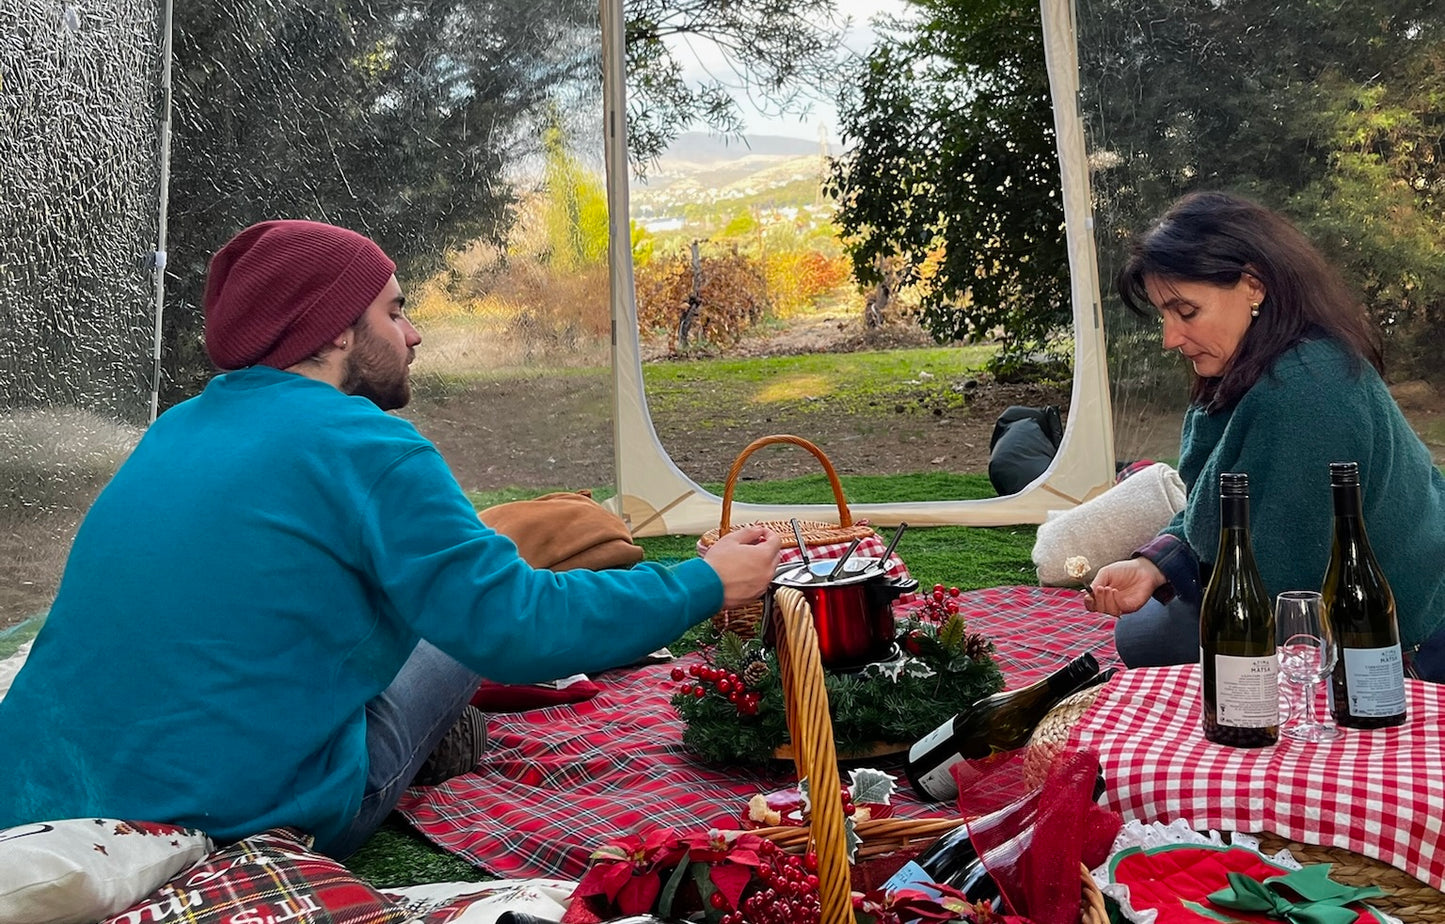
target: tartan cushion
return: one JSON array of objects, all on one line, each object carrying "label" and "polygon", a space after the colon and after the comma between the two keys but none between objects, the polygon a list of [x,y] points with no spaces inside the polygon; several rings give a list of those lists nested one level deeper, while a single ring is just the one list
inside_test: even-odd
[{"label": "tartan cushion", "polygon": [[349,872],[339,862],[310,850],[311,838],[293,829],[276,827],[211,853],[197,865],[171,879],[164,886],[102,924],[162,924],[173,921],[188,924],[237,924],[242,921],[299,924],[399,924],[407,917],[404,908]]}]

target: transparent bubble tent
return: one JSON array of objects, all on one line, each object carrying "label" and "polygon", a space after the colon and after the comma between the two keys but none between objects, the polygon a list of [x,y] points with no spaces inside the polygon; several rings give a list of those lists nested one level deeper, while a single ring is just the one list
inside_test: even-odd
[{"label": "transparent bubble tent", "polygon": [[[181,5],[159,0],[12,0],[0,5],[0,176],[0,454],[0,629],[44,610],[58,585],[69,543],[86,508],[157,413],[196,391],[209,373],[200,339],[199,298],[208,256],[238,229],[269,217],[327,220],[373,236],[397,261],[404,286],[444,277],[460,253],[506,241],[510,209],[537,180],[551,139],[562,138],[575,160],[604,178],[611,239],[604,276],[609,322],[551,320],[591,346],[559,352],[554,341],[530,341],[517,313],[476,326],[505,333],[499,342],[431,334],[417,363],[418,403],[444,407],[456,364],[501,350],[489,363],[520,371],[594,362],[609,369],[611,402],[555,421],[557,451],[593,452],[611,465],[614,508],[642,535],[702,532],[718,524],[719,501],[672,461],[649,420],[633,295],[621,1],[580,0],[320,3],[311,0],[219,0]],[[1125,315],[1105,283],[1122,234],[1195,177],[1190,174],[1241,137],[1269,138],[1271,113],[1284,120],[1334,80],[1348,82],[1371,61],[1324,66],[1343,26],[1311,3],[1274,23],[1269,3],[1174,3],[1151,11],[1116,2],[1042,0],[1043,26],[1068,245],[1074,330],[1074,379],[1064,444],[1049,470],[1019,495],[854,507],[876,525],[1034,523],[1111,485],[1117,458],[1136,457],[1143,441],[1138,406],[1184,400],[1176,363],[1164,361],[1154,333]],[[1427,4],[1396,4],[1396,39],[1439,42]],[[1215,78],[1236,97],[1259,96],[1243,118],[1215,118],[1208,105]],[[734,521],[797,515],[829,520],[832,508],[737,505]],[[498,375],[497,403],[478,429],[507,419],[509,395],[525,395]],[[1161,126],[1148,150],[1130,149],[1140,135],[1121,129],[1145,118]],[[1297,47],[1298,68],[1286,72],[1277,61],[1282,44]],[[499,426],[495,453],[531,451],[509,446]],[[1226,41],[1244,21],[1255,32]]]}]

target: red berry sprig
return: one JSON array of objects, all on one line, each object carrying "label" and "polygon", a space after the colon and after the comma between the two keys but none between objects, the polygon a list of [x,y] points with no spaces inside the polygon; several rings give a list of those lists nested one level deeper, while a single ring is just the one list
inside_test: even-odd
[{"label": "red berry sprig", "polygon": [[924,596],[922,605],[915,614],[918,619],[942,625],[959,612],[960,606],[957,598],[962,594],[958,587],[946,587],[941,584],[935,584],[930,595]]},{"label": "red berry sprig", "polygon": [[679,667],[674,667],[670,673],[673,681],[681,684],[680,693],[701,699],[709,694],[710,688],[733,705],[741,716],[757,715],[761,700],[761,694],[747,689],[747,685],[737,673],[709,665],[693,664],[685,671]]},{"label": "red berry sprig", "polygon": [[757,868],[756,875],[760,888],[754,887],[742,898],[741,907],[722,916],[720,924],[817,924],[821,918],[815,856],[810,866],[808,858],[785,853],[771,842],[765,842],[761,850],[767,862]]}]

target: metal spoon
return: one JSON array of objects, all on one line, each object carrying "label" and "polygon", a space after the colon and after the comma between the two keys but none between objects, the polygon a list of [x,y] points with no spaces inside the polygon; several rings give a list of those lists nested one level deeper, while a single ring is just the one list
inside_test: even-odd
[{"label": "metal spoon", "polygon": [[894,551],[901,537],[909,525],[905,522],[900,522],[897,528],[880,559],[878,567],[883,570],[887,571],[887,563]]},{"label": "metal spoon", "polygon": [[808,553],[806,543],[802,533],[802,529],[798,518],[792,518],[791,524],[799,552],[799,556],[803,566],[802,573],[794,578],[800,582],[810,582],[813,576],[810,557]]}]

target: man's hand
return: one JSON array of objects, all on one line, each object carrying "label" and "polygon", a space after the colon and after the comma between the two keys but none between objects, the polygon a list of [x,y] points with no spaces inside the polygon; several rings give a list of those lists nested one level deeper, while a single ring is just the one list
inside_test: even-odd
[{"label": "man's hand", "polygon": [[1097,573],[1091,588],[1086,591],[1085,602],[1087,609],[1116,617],[1136,611],[1144,606],[1155,591],[1166,582],[1165,577],[1151,561],[1143,557],[1138,557],[1103,566]]},{"label": "man's hand", "polygon": [[778,534],[763,526],[749,525],[732,531],[721,537],[707,551],[703,559],[714,568],[723,583],[725,608],[735,607],[754,601],[762,595],[775,575],[781,549],[781,540]]}]

